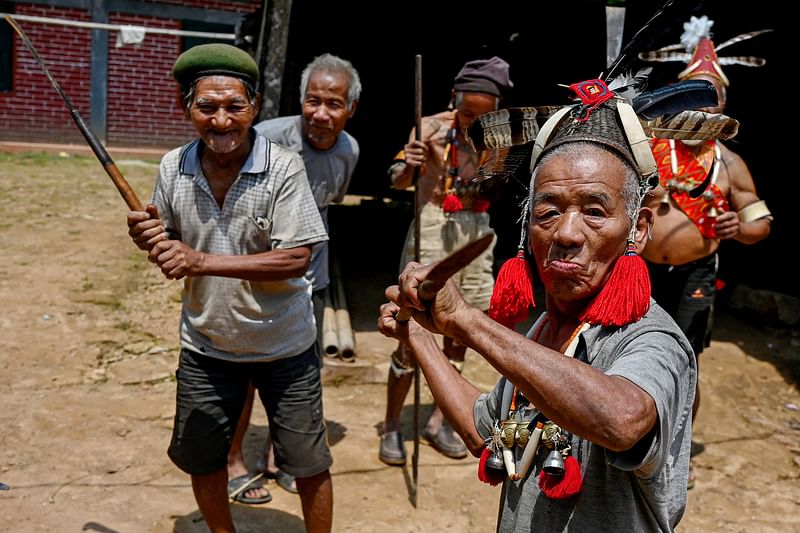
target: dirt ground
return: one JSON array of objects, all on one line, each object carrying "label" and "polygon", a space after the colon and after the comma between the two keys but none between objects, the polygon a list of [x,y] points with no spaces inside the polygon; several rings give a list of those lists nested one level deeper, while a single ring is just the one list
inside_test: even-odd
[{"label": "dirt ground", "polygon": [[[0,491],[0,530],[22,533],[93,531],[112,532],[196,533],[207,531],[195,504],[188,479],[165,456],[173,417],[180,283],[165,280],[128,240],[125,223],[127,209],[95,157],[29,153],[0,153],[0,242],[4,255],[0,267],[0,481],[10,489]],[[334,530],[340,532],[494,531],[499,490],[477,481],[477,459],[451,460],[420,446],[418,507],[410,501],[411,468],[387,467],[377,459],[379,425],[383,417],[388,356],[395,344],[375,331],[375,317],[384,286],[392,281],[409,210],[375,201],[338,207],[331,214],[356,343],[355,363],[326,364],[324,397],[334,459],[332,470],[335,495]],[[680,531],[779,532],[800,531],[800,336],[797,331],[739,316],[722,306],[718,309],[714,342],[701,356],[700,377],[703,402],[695,430],[697,478]],[[240,532],[303,532],[299,498],[270,483],[273,501],[259,506],[234,505],[233,513]],[[116,163],[144,201],[150,196],[157,160],[116,157]],[[464,374],[485,390],[492,386],[498,375],[470,351]],[[253,466],[265,432],[265,416],[258,406],[246,441],[248,460]],[[412,398],[410,394],[403,417],[408,449],[411,455]],[[423,382],[421,421],[432,407]]]}]

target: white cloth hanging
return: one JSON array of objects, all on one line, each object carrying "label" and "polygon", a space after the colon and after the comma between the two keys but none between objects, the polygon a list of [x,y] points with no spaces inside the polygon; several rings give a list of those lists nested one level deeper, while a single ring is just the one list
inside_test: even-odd
[{"label": "white cloth hanging", "polygon": [[143,42],[146,34],[145,28],[140,26],[124,25],[120,25],[116,41],[116,47],[120,48],[126,45],[138,45]]}]

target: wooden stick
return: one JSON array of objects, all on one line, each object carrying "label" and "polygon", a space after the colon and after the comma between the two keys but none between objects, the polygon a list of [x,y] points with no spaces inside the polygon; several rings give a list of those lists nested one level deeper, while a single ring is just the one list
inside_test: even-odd
[{"label": "wooden stick", "polygon": [[[420,444],[419,414],[420,408],[420,373],[419,366],[417,363],[414,367],[414,405],[413,414],[414,442],[412,460],[412,484],[413,488],[412,501],[413,506],[417,508],[419,450]],[[421,140],[422,118],[422,56],[418,53],[415,58],[415,137],[417,141]],[[416,263],[420,261],[420,215],[421,211],[419,185],[420,166],[416,166],[413,173],[414,195],[414,255]]]},{"label": "wooden stick", "polygon": [[4,18],[12,27],[19,36],[26,47],[30,52],[50,82],[64,102],[78,128],[120,193],[129,208],[134,211],[143,211],[144,209],[136,194],[122,174],[118,169],[106,149],[85,122],[77,110],[47,68],[43,60],[28,37],[13,19],[11,15],[5,14]]}]

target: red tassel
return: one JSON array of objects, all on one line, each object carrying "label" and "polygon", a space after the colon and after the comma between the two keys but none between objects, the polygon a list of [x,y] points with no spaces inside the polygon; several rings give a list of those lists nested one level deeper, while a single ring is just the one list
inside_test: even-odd
[{"label": "red tassel", "polygon": [[471,211],[480,213],[485,212],[489,209],[490,205],[489,201],[483,198],[478,198],[473,201]]},{"label": "red tassel", "polygon": [[444,212],[449,213],[457,212],[463,210],[463,205],[459,197],[452,193],[448,193],[445,197],[442,203],[442,208]]},{"label": "red tassel", "polygon": [[487,446],[485,447],[482,452],[479,462],[478,469],[478,476],[479,480],[492,486],[495,486],[501,483],[505,478],[505,471],[493,468],[489,468],[486,464],[492,453]]},{"label": "red tassel", "polygon": [[643,259],[637,254],[633,243],[629,242],[625,254],[618,259],[608,281],[581,316],[581,320],[594,324],[601,324],[605,326],[622,326],[638,321],[647,313],[650,303],[651,289],[649,272]]},{"label": "red tassel", "polygon": [[538,482],[541,492],[545,494],[548,498],[560,500],[569,498],[579,493],[582,487],[583,480],[580,471],[580,465],[575,457],[569,455],[564,460],[564,473],[560,476],[556,476],[546,473],[543,469],[540,473]]},{"label": "red tassel", "polygon": [[490,301],[489,316],[512,330],[517,323],[527,320],[530,308],[535,306],[533,291],[533,276],[531,267],[525,256],[524,250],[520,249],[515,257],[508,260],[503,264],[498,274]]}]

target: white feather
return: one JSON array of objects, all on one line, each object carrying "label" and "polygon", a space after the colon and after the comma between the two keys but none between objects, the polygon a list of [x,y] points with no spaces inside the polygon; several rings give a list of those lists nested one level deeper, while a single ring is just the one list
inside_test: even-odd
[{"label": "white feather", "polygon": [[710,38],[711,34],[711,28],[715,22],[704,15],[700,17],[691,16],[689,21],[683,24],[684,31],[681,36],[680,41],[687,52],[692,53],[702,38]]},{"label": "white feather", "polygon": [[642,92],[652,71],[652,66],[641,67],[635,74],[629,72],[621,74],[613,79],[608,81],[607,85],[609,89],[613,91],[620,97],[628,101],[632,100],[635,96]]}]

